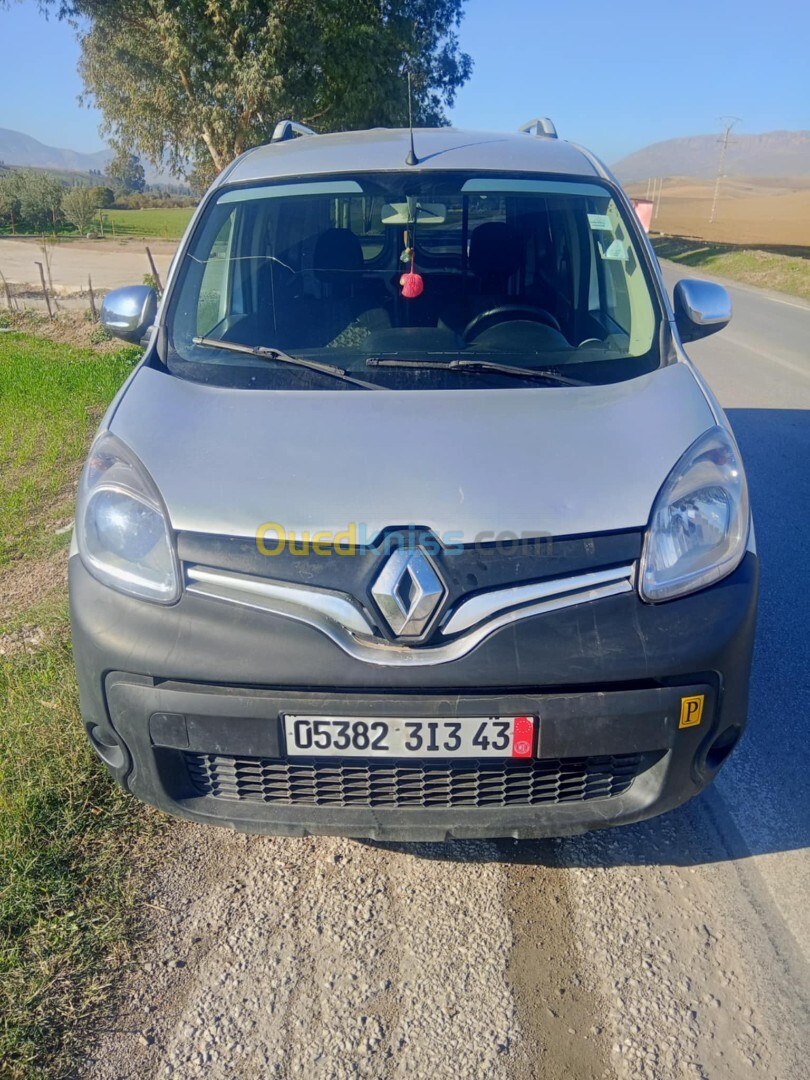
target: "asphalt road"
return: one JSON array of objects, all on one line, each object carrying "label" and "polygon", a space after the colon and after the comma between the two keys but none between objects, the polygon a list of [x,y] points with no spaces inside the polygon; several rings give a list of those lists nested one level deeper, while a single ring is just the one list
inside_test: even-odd
[{"label": "asphalt road", "polygon": [[83,1080],[281,1077],[459,1080],[477,1076],[510,1080],[803,1080],[810,1055],[808,672],[808,592],[805,560],[810,444],[810,305],[734,286],[732,326],[688,350],[727,410],[746,460],[762,568],[762,591],[748,732],[713,787],[687,806],[648,823],[556,841],[406,845],[361,844],[338,838],[245,837],[181,823],[166,837],[161,870],[149,891],[151,933],[125,989],[117,1021],[88,1047]]},{"label": "asphalt road", "polygon": [[[748,727],[745,739],[721,774],[708,802],[727,815],[725,839],[734,855],[752,854],[773,900],[806,960],[810,962],[810,918],[806,907],[810,889],[810,728],[810,627],[808,616],[810,589],[806,551],[810,517],[810,304],[789,297],[725,283],[732,297],[733,315],[731,325],[713,337],[692,344],[688,351],[727,412],[744,456],[761,562],[761,595]],[[669,292],[683,272],[670,264],[664,267]]]}]

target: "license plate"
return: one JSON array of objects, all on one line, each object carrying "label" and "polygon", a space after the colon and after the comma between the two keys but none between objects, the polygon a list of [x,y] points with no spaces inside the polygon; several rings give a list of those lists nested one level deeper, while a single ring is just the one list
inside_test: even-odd
[{"label": "license plate", "polygon": [[533,716],[460,717],[452,719],[321,716],[284,715],[287,756],[426,758],[500,758],[529,759],[534,756],[537,718]]}]

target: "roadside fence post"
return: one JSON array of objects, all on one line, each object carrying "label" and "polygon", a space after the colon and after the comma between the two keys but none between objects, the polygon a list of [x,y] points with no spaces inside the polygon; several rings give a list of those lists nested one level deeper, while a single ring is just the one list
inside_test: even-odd
[{"label": "roadside fence post", "polygon": [[157,286],[157,293],[162,293],[163,289],[160,277],[154,260],[150,249],[147,245],[145,249],[150,264],[152,276],[153,276]]},{"label": "roadside fence post", "polygon": [[98,317],[94,294],[91,277],[92,276],[88,275],[88,289],[89,293],[92,322],[95,323],[98,321]]},{"label": "roadside fence post", "polygon": [[44,295],[48,312],[49,318],[53,319],[53,313],[50,299],[46,285],[44,270],[42,262],[35,262],[39,269],[40,276],[43,294]]},{"label": "roadside fence post", "polygon": [[2,272],[0,270],[0,279],[3,285],[8,309],[10,311],[14,310],[14,306],[12,302],[12,298],[9,286]]}]

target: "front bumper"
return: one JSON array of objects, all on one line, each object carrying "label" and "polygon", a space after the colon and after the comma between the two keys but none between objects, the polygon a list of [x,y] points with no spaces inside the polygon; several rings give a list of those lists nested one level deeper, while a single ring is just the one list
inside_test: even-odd
[{"label": "front bumper", "polygon": [[[300,835],[329,833],[388,840],[442,840],[449,838],[564,835],[642,819],[673,808],[699,792],[713,777],[745,726],[757,593],[758,560],[749,552],[736,572],[706,591],[659,606],[644,605],[635,595],[616,596],[532,618],[496,633],[463,658],[432,667],[386,668],[351,658],[323,634],[304,624],[186,594],[174,607],[164,608],[120,595],[92,579],[76,555],[70,561],[71,618],[83,717],[92,742],[118,781],[140,798],[178,816],[246,831]],[[417,805],[284,805],[259,784],[217,785],[223,768],[231,778],[285,767],[279,717],[284,712],[363,716],[414,716],[539,715],[544,788],[535,804]],[[680,728],[682,698],[704,696],[701,724]],[[617,771],[621,778],[609,788],[589,783],[595,771],[601,776]],[[632,784],[621,779],[632,768]]]}]

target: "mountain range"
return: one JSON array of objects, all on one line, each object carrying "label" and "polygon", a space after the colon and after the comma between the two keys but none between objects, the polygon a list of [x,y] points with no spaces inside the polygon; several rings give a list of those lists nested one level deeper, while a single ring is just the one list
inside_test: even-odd
[{"label": "mountain range", "polygon": [[[726,176],[749,177],[797,177],[810,175],[810,131],[777,131],[760,134],[737,134],[732,129],[723,171]],[[668,177],[713,178],[717,172],[721,149],[721,135],[714,134],[672,139],[652,144],[621,159],[611,167],[621,183],[644,180],[653,177]]]},{"label": "mountain range", "polygon": [[[56,170],[60,172],[75,172],[88,173],[95,170],[103,173],[106,165],[113,156],[113,151],[109,149],[88,153],[49,146],[26,134],[10,129],[0,128],[0,164]],[[157,169],[148,162],[144,161],[146,183],[178,185],[182,182],[167,173]]]}]

